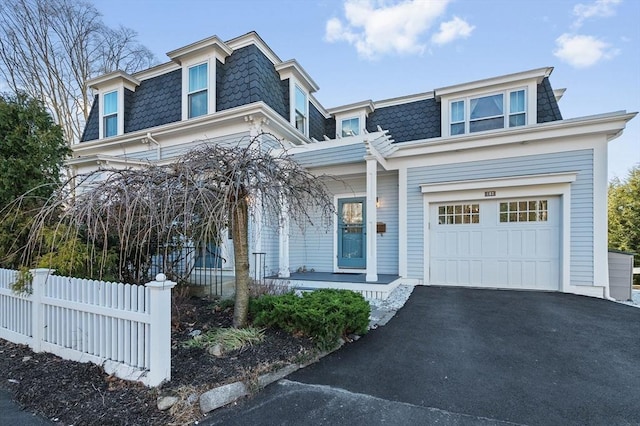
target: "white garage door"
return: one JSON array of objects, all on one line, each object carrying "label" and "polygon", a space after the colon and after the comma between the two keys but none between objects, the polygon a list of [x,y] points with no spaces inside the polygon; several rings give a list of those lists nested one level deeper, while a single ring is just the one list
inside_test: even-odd
[{"label": "white garage door", "polygon": [[532,199],[483,200],[430,205],[430,284],[502,288],[559,290],[560,204],[558,197],[541,197]]}]

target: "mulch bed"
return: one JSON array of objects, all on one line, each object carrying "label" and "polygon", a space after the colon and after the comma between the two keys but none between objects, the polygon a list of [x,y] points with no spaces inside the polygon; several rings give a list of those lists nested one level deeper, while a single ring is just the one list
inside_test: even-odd
[{"label": "mulch bed", "polygon": [[[182,299],[174,310],[174,320],[172,334],[172,380],[157,389],[149,389],[138,383],[121,380],[105,374],[102,368],[93,364],[68,361],[47,353],[33,353],[28,347],[11,343],[0,339],[0,387],[10,390],[16,401],[26,409],[61,424],[72,425],[127,425],[190,424],[202,417],[199,411],[198,400],[200,393],[218,386],[240,380],[254,379],[259,375],[286,365],[307,360],[315,355],[314,345],[308,338],[290,335],[279,330],[267,329],[262,343],[237,351],[229,352],[218,358],[209,354],[205,349],[183,347],[193,330],[205,331],[217,327],[231,327],[233,313],[231,308],[222,308],[211,301],[198,298]],[[165,395],[177,396],[181,400],[169,410],[158,411],[157,398]]]}]

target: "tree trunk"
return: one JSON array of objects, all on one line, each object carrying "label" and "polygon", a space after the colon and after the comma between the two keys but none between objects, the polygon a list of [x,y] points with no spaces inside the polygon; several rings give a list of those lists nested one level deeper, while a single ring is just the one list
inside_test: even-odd
[{"label": "tree trunk", "polygon": [[235,302],[233,322],[233,326],[237,328],[244,328],[247,324],[248,318],[250,277],[249,272],[249,253],[248,230],[248,204],[246,198],[242,197],[237,202],[231,212],[232,222],[232,233],[234,246],[235,266],[235,277],[236,281]]}]

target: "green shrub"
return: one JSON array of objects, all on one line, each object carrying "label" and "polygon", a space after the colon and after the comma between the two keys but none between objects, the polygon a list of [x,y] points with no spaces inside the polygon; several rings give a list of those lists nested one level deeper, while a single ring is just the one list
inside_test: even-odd
[{"label": "green shrub", "polygon": [[339,338],[352,333],[365,334],[368,329],[370,309],[369,303],[359,294],[348,290],[322,289],[311,292],[305,293],[300,297],[292,293],[281,295],[265,295],[251,301],[250,310],[255,326],[262,326],[277,327],[292,333],[301,333],[312,338],[320,349],[325,350],[332,349],[337,343]]}]

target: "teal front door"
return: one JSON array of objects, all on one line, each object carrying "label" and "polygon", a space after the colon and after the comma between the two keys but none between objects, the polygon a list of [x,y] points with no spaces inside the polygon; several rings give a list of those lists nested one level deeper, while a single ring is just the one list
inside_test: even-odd
[{"label": "teal front door", "polygon": [[338,200],[338,255],[338,268],[366,268],[366,229],[365,224],[366,219],[365,198],[348,198]]}]

